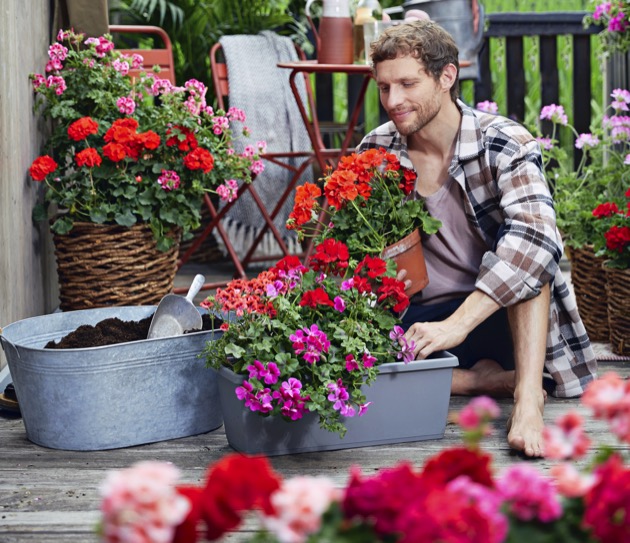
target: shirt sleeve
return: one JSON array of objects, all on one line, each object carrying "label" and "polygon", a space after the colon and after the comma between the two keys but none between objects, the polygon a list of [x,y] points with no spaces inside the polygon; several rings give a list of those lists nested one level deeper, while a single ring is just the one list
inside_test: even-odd
[{"label": "shirt sleeve", "polygon": [[476,281],[476,287],[487,294],[503,307],[538,296],[542,286],[552,281],[557,270],[563,250],[561,238],[556,226],[556,218],[551,195],[542,170],[542,158],[538,143],[524,129],[519,136],[510,138],[499,152],[492,151],[492,142],[486,148],[490,159],[498,193],[497,201],[502,221],[495,238],[493,250],[489,251],[483,256],[479,274]]}]

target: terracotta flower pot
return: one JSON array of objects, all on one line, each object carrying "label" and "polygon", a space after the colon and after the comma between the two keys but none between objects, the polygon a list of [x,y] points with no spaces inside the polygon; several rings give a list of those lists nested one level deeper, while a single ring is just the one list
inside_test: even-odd
[{"label": "terracotta flower pot", "polygon": [[424,258],[419,229],[417,229],[406,237],[384,249],[382,257],[386,259],[392,259],[396,262],[398,270],[405,269],[407,272],[406,280],[411,280],[411,284],[405,292],[410,297],[420,291],[428,285],[429,279]]}]

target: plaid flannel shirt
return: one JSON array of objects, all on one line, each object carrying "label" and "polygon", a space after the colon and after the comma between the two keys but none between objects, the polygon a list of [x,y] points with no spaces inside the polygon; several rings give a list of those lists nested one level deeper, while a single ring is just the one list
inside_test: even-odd
[{"label": "plaid flannel shirt", "polygon": [[[484,254],[475,286],[504,307],[535,297],[543,285],[550,283],[551,295],[545,367],[557,383],[554,395],[561,397],[580,396],[586,385],[596,377],[597,363],[584,326],[579,316],[575,299],[569,290],[559,267],[563,246],[556,224],[552,198],[542,170],[542,159],[539,144],[521,125],[506,118],[477,111],[458,101],[462,116],[460,130],[449,173],[463,189],[465,212],[468,220],[487,243],[488,251]],[[408,153],[406,137],[398,133],[392,121],[370,132],[357,148],[357,153],[369,148],[382,147],[398,156],[402,166],[415,170]]]}]

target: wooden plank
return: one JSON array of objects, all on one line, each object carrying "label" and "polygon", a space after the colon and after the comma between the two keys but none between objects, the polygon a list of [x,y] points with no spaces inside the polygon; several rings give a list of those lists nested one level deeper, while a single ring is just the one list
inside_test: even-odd
[{"label": "wooden plank", "polygon": [[523,121],[525,114],[525,76],[523,59],[524,51],[522,37],[508,37],[506,40],[506,63],[507,85],[507,116],[514,120]]},{"label": "wooden plank", "polygon": [[485,35],[489,37],[551,35],[569,34],[578,35],[596,34],[602,29],[597,26],[590,26],[585,28],[582,21],[587,12],[583,11],[572,11],[570,12],[559,12],[533,13],[529,12],[517,13],[491,13],[486,16],[489,24]]},{"label": "wooden plank", "polygon": [[[591,101],[592,97],[591,86],[591,68],[590,59],[591,53],[590,36],[574,36],[573,41],[573,124],[578,134],[590,132],[591,116]],[[583,152],[579,149],[574,149],[574,167],[577,168],[581,161]]]},{"label": "wooden plank", "polygon": [[478,60],[480,76],[479,79],[474,82],[474,88],[475,104],[481,102],[488,100],[492,101],[493,95],[492,79],[490,70],[491,46],[491,41],[487,38],[486,38],[479,54]]}]

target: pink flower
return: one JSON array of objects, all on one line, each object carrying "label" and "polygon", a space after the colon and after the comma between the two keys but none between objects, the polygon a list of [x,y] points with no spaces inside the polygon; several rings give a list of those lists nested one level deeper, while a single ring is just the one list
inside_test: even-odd
[{"label": "pink flower", "polygon": [[351,372],[356,370],[359,369],[359,365],[353,354],[348,354],[345,358],[345,366],[347,371]]},{"label": "pink flower", "polygon": [[119,111],[125,115],[132,115],[135,110],[136,105],[133,99],[129,97],[119,97],[116,103]]},{"label": "pink flower", "polygon": [[171,543],[176,527],[186,518],[191,506],[187,499],[177,493],[175,485],[179,476],[179,470],[170,464],[153,461],[139,462],[130,468],[109,473],[100,488],[103,499],[101,506],[103,538],[107,543]]},{"label": "pink flower", "polygon": [[57,60],[61,62],[67,58],[68,50],[66,47],[59,43],[53,43],[49,48],[48,53],[50,60]]},{"label": "pink flower", "polygon": [[250,165],[250,169],[253,173],[257,175],[263,172],[265,168],[264,163],[260,160],[256,160]]},{"label": "pink flower", "polygon": [[597,5],[593,14],[593,19],[597,21],[604,15],[610,13],[612,5],[611,2],[604,2],[601,4]]},{"label": "pink flower", "polygon": [[496,103],[496,102],[485,100],[485,101],[477,103],[476,108],[477,109],[484,112],[493,114],[497,114],[498,112],[498,107]]},{"label": "pink flower", "polygon": [[129,71],[130,67],[128,62],[127,62],[123,60],[117,59],[113,61],[112,65],[115,70],[123,75],[127,75]]},{"label": "pink flower", "polygon": [[494,490],[471,480],[470,476],[462,475],[456,478],[447,484],[447,490],[457,495],[466,497],[472,503],[476,505],[478,509],[489,522],[491,529],[491,538],[487,543],[502,543],[506,538],[509,526],[507,517],[501,511],[502,501],[502,496]]},{"label": "pink flower", "polygon": [[217,193],[222,200],[228,202],[232,202],[236,198],[238,189],[238,184],[236,180],[230,179],[223,184],[218,186],[216,190]]},{"label": "pink flower", "polygon": [[554,146],[554,144],[551,138],[541,137],[536,137],[536,139],[539,143],[542,149],[547,150],[551,150]]},{"label": "pink flower", "polygon": [[554,104],[552,104],[543,107],[540,114],[540,120],[549,120],[554,123],[558,123],[562,125],[567,125],[568,121],[567,117],[564,110],[563,106]]},{"label": "pink flower", "polygon": [[228,116],[230,120],[236,121],[245,122],[246,118],[245,112],[242,110],[235,107],[230,107],[227,113],[227,117]]},{"label": "pink flower", "polygon": [[576,411],[570,411],[558,419],[553,426],[546,426],[543,431],[544,445],[544,456],[551,459],[576,459],[585,455],[590,445],[590,440],[584,432],[582,417]]},{"label": "pink flower", "polygon": [[496,487],[507,503],[508,509],[519,520],[526,521],[537,519],[542,522],[550,522],[559,518],[562,514],[562,507],[556,490],[550,480],[532,466],[520,464],[506,468],[496,482]]},{"label": "pink flower", "polygon": [[[490,421],[497,418],[500,414],[500,410],[498,405],[494,400],[487,396],[479,396],[471,400],[460,412],[458,416],[458,422],[462,429],[469,431],[474,430],[480,430]],[[488,429],[483,428],[483,434],[489,433]]]},{"label": "pink flower", "polygon": [[172,84],[169,80],[165,79],[155,79],[151,87],[151,93],[155,96],[162,94],[167,94],[172,92],[174,88]]},{"label": "pink flower", "polygon": [[323,514],[327,511],[332,503],[340,501],[342,495],[341,490],[337,489],[332,481],[328,478],[303,476],[293,478],[283,481],[282,486],[271,495],[271,502],[275,514],[262,517],[263,525],[282,543],[304,543],[309,535],[319,531]]},{"label": "pink flower", "polygon": [[600,142],[598,137],[592,134],[588,133],[583,133],[578,136],[575,142],[575,146],[577,149],[581,149],[585,147],[587,148],[593,148],[597,146]]},{"label": "pink flower", "polygon": [[551,477],[555,480],[556,487],[561,495],[570,498],[577,498],[585,496],[597,480],[593,474],[583,474],[578,471],[574,464],[568,463],[562,463],[551,466],[550,473]]},{"label": "pink flower", "polygon": [[339,296],[336,296],[333,301],[334,305],[334,309],[340,313],[344,311],[346,307],[346,304],[343,298]]},{"label": "pink flower", "polygon": [[605,419],[609,420],[618,414],[620,408],[625,405],[627,407],[630,400],[630,382],[623,380],[619,375],[614,372],[608,372],[588,385],[581,399],[583,405],[592,409],[596,418]]},{"label": "pink flower", "polygon": [[34,74],[32,78],[32,83],[33,89],[37,89],[41,86],[46,84],[46,77],[41,74]]},{"label": "pink flower", "polygon": [[57,95],[61,95],[67,88],[65,81],[62,76],[48,76],[46,83],[47,88],[54,88]]},{"label": "pink flower", "polygon": [[134,69],[141,69],[143,65],[144,60],[143,56],[137,53],[135,53],[131,55],[131,67]]},{"label": "pink flower", "polygon": [[174,171],[170,170],[162,170],[160,177],[158,178],[158,182],[162,187],[165,191],[169,191],[178,189],[180,185],[180,178],[178,174]]}]

